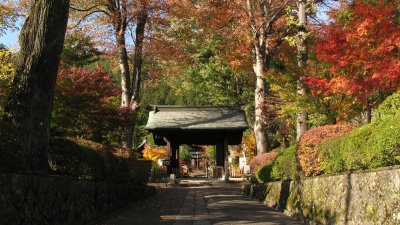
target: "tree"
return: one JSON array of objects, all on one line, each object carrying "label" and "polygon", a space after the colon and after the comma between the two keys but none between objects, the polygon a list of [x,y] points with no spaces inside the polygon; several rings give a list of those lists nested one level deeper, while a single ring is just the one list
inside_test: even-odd
[{"label": "tree", "polygon": [[26,160],[25,166],[27,170],[45,173],[48,171],[47,153],[49,144],[49,130],[51,111],[57,72],[64,41],[68,18],[69,6],[69,0],[37,0],[32,4],[29,15],[25,22],[20,35],[20,43],[21,49],[16,66],[16,73],[5,109],[5,114],[4,119],[16,127],[19,133],[19,137]]},{"label": "tree", "polygon": [[251,39],[253,51],[253,70],[256,77],[255,100],[255,121],[254,130],[257,149],[257,154],[261,154],[268,151],[268,141],[266,131],[267,125],[264,119],[267,105],[267,95],[269,91],[269,85],[266,81],[267,73],[270,68],[272,60],[279,46],[287,35],[289,34],[290,30],[285,24],[283,19],[285,15],[285,9],[292,2],[288,0],[278,1],[247,0],[247,7],[248,19],[251,30]]},{"label": "tree", "polygon": [[59,131],[63,131],[67,135],[77,136],[92,140],[101,143],[110,143],[112,140],[105,140],[105,136],[118,128],[124,120],[126,111],[115,107],[112,103],[116,95],[119,95],[120,89],[115,84],[110,75],[98,66],[94,70],[90,71],[83,68],[72,67],[68,68],[64,67],[60,68],[58,75],[56,92],[54,104],[53,117],[52,125]]},{"label": "tree", "polygon": [[399,17],[397,13],[395,3],[382,0],[378,0],[373,3],[368,3],[361,0],[355,0],[348,5],[346,5],[336,12],[332,13],[333,22],[324,28],[320,39],[317,43],[316,48],[317,55],[320,60],[331,66],[330,73],[330,79],[325,82],[326,87],[333,93],[340,93],[346,96],[353,96],[353,102],[362,104],[363,109],[366,113],[366,123],[370,122],[371,118],[371,109],[381,102],[384,96],[393,92],[399,88],[400,84],[400,64],[398,63],[400,42],[400,27],[398,24]]},{"label": "tree", "polygon": [[10,6],[11,2],[7,2],[3,3],[0,3],[0,36],[4,35],[6,31],[7,30],[11,29],[15,29],[15,25],[17,18],[17,16],[13,7]]},{"label": "tree", "polygon": [[0,93],[0,116],[2,116],[4,110],[3,105],[4,107],[9,92],[11,87],[12,81],[14,77],[15,73],[15,67],[13,58],[13,54],[4,47],[0,46],[0,90],[2,90]]},{"label": "tree", "polygon": [[[74,1],[72,8],[77,15],[77,22],[76,26],[80,25],[84,20],[92,18],[91,16],[96,14],[100,17],[94,17],[101,21],[105,27],[112,27],[115,38],[115,44],[118,54],[118,59],[120,71],[121,91],[121,108],[128,108],[133,112],[132,116],[136,116],[137,110],[139,106],[142,61],[143,45],[145,28],[148,18],[149,12],[151,7],[148,0],[110,0],[100,1],[87,0],[83,1]],[[126,36],[127,29],[131,23],[135,22],[136,32],[135,46],[133,63],[134,71],[134,76],[131,80],[129,60],[127,49]],[[130,124],[128,120],[124,127],[125,131],[124,138],[122,143],[123,147],[132,147],[132,139],[134,124]]]},{"label": "tree", "polygon": [[80,30],[77,30],[70,32],[66,35],[64,47],[61,58],[64,67],[68,67],[72,66],[81,67],[95,62],[98,58],[97,56],[101,53],[95,48],[95,44],[90,36],[84,34],[84,32]]},{"label": "tree", "polygon": [[[296,40],[298,65],[299,69],[304,71],[307,66],[308,54],[307,35],[308,37],[307,28],[307,10],[306,6],[308,1],[306,0],[302,0],[297,3],[298,25],[297,23],[298,30]],[[297,124],[296,141],[299,141],[301,136],[307,131],[308,113],[303,110],[297,113]],[[297,91],[298,95],[303,96],[305,95],[306,90],[303,83],[302,84],[301,79],[298,79],[297,87]]]}]

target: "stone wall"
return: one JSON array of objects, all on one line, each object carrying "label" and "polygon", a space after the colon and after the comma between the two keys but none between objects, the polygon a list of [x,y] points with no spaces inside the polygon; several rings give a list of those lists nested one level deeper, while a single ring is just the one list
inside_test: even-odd
[{"label": "stone wall", "polygon": [[155,193],[155,189],[144,185],[122,184],[115,184],[102,181],[90,181],[58,176],[41,176],[10,174],[0,174],[0,224],[84,224],[98,217],[118,208],[126,205],[133,200],[145,197]]},{"label": "stone wall", "polygon": [[243,186],[243,193],[249,195],[262,201],[267,205],[285,211],[286,214],[299,217],[305,221],[315,224],[400,224],[400,167],[388,168],[330,176],[321,176],[313,178],[308,178],[290,182],[273,182],[265,184],[254,184]]}]

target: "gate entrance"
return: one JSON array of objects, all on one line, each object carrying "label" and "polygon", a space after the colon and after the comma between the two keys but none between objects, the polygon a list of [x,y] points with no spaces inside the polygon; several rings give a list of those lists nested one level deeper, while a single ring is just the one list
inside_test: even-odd
[{"label": "gate entrance", "polygon": [[249,127],[246,121],[245,114],[239,107],[225,106],[167,106],[153,106],[153,110],[149,114],[149,118],[145,129],[152,133],[156,145],[162,145],[167,146],[170,159],[169,173],[173,170],[179,168],[179,146],[184,144],[191,145],[212,145],[216,146],[216,167],[224,167],[225,176],[225,180],[229,180],[229,168],[227,158],[229,153],[228,149],[228,145],[237,145],[241,143],[243,132]]}]

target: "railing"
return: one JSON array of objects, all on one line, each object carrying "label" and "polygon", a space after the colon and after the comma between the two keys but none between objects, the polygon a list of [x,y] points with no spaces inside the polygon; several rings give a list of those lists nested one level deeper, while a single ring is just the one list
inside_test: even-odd
[{"label": "railing", "polygon": [[241,178],[243,177],[244,169],[242,168],[234,167],[230,167],[229,171],[230,175],[230,177],[235,178]]},{"label": "railing", "polygon": [[149,183],[167,183],[169,180],[169,176],[166,168],[161,168],[153,167],[151,171],[151,175],[149,181]]},{"label": "railing", "polygon": [[224,173],[224,167],[218,166],[213,168],[210,171],[210,176],[208,177],[215,178],[222,178],[222,176]]},{"label": "railing", "polygon": [[[168,174],[168,172],[167,168],[152,167],[151,174],[149,181],[149,183],[165,183],[169,182],[170,174]],[[188,169],[175,168],[171,168],[171,174],[175,174],[175,177],[183,177],[186,173],[186,176],[189,172]]]}]

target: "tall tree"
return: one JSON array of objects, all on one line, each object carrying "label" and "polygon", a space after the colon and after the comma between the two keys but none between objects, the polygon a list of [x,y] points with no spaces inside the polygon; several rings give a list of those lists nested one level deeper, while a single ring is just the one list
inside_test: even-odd
[{"label": "tall tree", "polygon": [[254,128],[257,150],[257,154],[268,152],[268,142],[266,130],[267,126],[265,119],[264,121],[267,104],[267,95],[269,91],[269,86],[266,80],[268,70],[270,69],[272,60],[279,46],[290,31],[285,25],[283,18],[285,14],[285,10],[292,1],[288,0],[271,0],[267,1],[259,0],[247,0],[247,7],[248,19],[252,35],[253,63],[253,70],[256,77],[255,100],[255,123]]},{"label": "tall tree", "polygon": [[[300,71],[304,71],[307,67],[308,53],[307,34],[308,36],[307,29],[307,11],[306,7],[308,0],[301,0],[297,2],[298,24],[297,23],[298,30],[296,39],[297,53],[298,66]],[[306,111],[302,110],[297,113],[297,124],[296,141],[299,141],[301,136],[306,132],[308,128],[307,129],[308,114]],[[305,95],[306,90],[304,85],[301,81],[301,79],[298,79],[297,88],[297,92],[300,97]]]},{"label": "tall tree", "polygon": [[10,94],[6,104],[4,119],[10,123],[16,126],[24,153],[25,163],[25,169],[37,172],[46,173],[48,169],[47,154],[49,142],[49,130],[51,111],[57,72],[64,41],[69,11],[69,0],[34,0],[29,15],[23,26],[19,40],[21,48],[20,54],[16,66],[16,73]]},{"label": "tall tree", "polygon": [[[131,109],[131,117],[135,117],[139,106],[142,59],[142,52],[145,28],[148,18],[148,14],[150,10],[149,0],[108,0],[98,1],[86,0],[84,1],[74,1],[73,10],[78,13],[77,26],[86,19],[90,19],[92,15],[99,13],[101,22],[106,26],[111,26],[115,37],[115,45],[117,49],[119,67],[121,84],[121,107]],[[136,31],[135,50],[133,62],[134,66],[133,79],[131,79],[129,59],[127,48],[127,42],[126,33],[130,24],[136,22]],[[124,128],[124,138],[122,142],[123,147],[132,147],[132,139],[134,124],[128,123],[133,120],[129,118]]]}]

